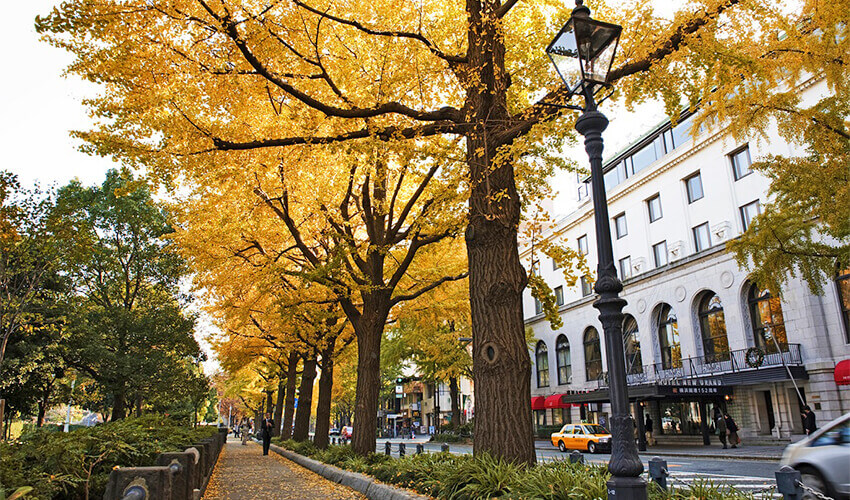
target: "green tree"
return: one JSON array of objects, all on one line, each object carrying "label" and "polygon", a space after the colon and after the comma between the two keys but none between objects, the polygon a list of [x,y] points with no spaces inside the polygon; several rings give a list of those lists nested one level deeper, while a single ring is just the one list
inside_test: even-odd
[{"label": "green tree", "polygon": [[186,274],[186,267],[182,259],[174,253],[165,237],[171,232],[166,212],[152,201],[147,185],[136,182],[130,172],[111,170],[102,185],[87,188],[75,181],[60,189],[51,219],[61,243],[65,268],[75,291],[75,303],[69,316],[69,335],[66,343],[67,362],[103,386],[112,399],[112,420],[123,418],[132,400],[140,410],[143,402],[156,389],[170,391],[168,385],[178,385],[188,376],[184,361],[189,359],[196,363],[201,359],[200,349],[193,336],[194,317],[185,311],[185,298],[179,296],[178,283]]}]

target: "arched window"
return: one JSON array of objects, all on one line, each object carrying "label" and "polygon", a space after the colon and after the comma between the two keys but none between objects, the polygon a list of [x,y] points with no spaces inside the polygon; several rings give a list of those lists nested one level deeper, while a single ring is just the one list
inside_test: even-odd
[{"label": "arched window", "polygon": [[600,379],[602,375],[602,361],[600,341],[597,330],[593,327],[590,327],[585,331],[583,340],[586,375],[586,380],[590,381]]},{"label": "arched window", "polygon": [[661,308],[659,316],[658,329],[658,335],[661,355],[662,369],[678,368],[682,366],[681,351],[678,329],[677,317],[669,305],[665,304]]},{"label": "arched window", "polygon": [[569,384],[572,382],[571,377],[571,357],[569,341],[564,334],[558,336],[556,343],[556,355],[558,379],[558,384],[561,385]]},{"label": "arched window", "polygon": [[788,352],[787,336],[784,324],[784,319],[780,299],[772,296],[768,290],[761,290],[756,284],[749,288],[748,298],[749,310],[752,322],[754,339],[755,344],[767,352],[777,352],[777,344],[781,351]]},{"label": "arched window", "polygon": [[625,359],[626,374],[634,374],[643,373],[642,358],[638,333],[638,327],[636,319],[632,316],[627,314],[624,319],[623,328],[623,343]]},{"label": "arched window", "polygon": [[841,313],[842,312],[845,335],[845,341],[850,343],[850,267],[837,272],[836,282],[839,297]]},{"label": "arched window", "polygon": [[536,350],[537,383],[537,387],[549,387],[549,381],[548,350],[546,344],[542,340],[537,343]]},{"label": "arched window", "polygon": [[712,292],[709,292],[703,297],[699,304],[699,320],[701,331],[705,361],[710,363],[729,360],[730,355],[723,306],[719,296]]}]

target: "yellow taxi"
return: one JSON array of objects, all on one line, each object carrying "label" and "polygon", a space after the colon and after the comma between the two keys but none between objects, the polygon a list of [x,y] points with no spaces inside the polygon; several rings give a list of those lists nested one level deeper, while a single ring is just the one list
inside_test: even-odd
[{"label": "yellow taxi", "polygon": [[597,451],[610,450],[611,446],[611,435],[605,428],[597,424],[582,423],[580,424],[567,424],[562,427],[560,431],[551,434],[551,441],[562,452],[573,449],[578,450],[585,450],[590,453],[596,453]]}]

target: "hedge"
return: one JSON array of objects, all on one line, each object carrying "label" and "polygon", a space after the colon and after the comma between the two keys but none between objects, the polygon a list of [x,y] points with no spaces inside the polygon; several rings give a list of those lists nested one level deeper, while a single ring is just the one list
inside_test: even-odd
[{"label": "hedge", "polygon": [[214,436],[218,429],[212,426],[191,428],[182,423],[160,415],[148,415],[57,434],[48,428],[22,434],[19,440],[0,443],[0,490],[13,491],[18,487],[29,486],[33,488],[26,499],[73,500],[89,498],[102,498],[110,471],[115,466],[142,466],[153,465],[157,456],[165,451],[179,451],[204,438]]}]

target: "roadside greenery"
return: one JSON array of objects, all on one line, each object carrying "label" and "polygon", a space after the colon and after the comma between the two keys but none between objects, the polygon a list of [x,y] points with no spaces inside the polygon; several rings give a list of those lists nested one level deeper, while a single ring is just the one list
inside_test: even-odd
[{"label": "roadside greenery", "polygon": [[215,435],[217,427],[190,427],[187,421],[180,421],[159,415],[149,414],[65,433],[56,433],[42,428],[23,434],[18,441],[0,442],[0,490],[5,489],[10,493],[21,487],[28,486],[33,490],[25,497],[35,499],[70,500],[99,498],[103,496],[110,471],[116,466],[142,466],[153,465],[156,458],[161,452],[182,450],[200,440]]},{"label": "roadside greenery", "polygon": [[[467,500],[490,498],[563,500],[607,499],[606,482],[610,477],[605,465],[585,464],[572,464],[565,460],[529,466],[509,462],[485,453],[476,456],[445,453],[430,453],[397,458],[375,453],[363,457],[356,455],[350,446],[331,446],[324,450],[318,450],[312,443],[275,440],[278,444],[291,451],[346,470],[373,476],[379,481],[410,489],[438,499]],[[707,481],[696,481],[685,487],[672,489],[667,493],[652,483],[648,488],[650,500],[744,500],[755,499],[753,495]]]}]

